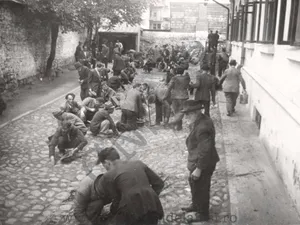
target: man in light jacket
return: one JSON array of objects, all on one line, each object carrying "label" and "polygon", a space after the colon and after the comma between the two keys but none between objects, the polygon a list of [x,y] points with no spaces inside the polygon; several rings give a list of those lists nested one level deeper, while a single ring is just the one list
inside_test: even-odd
[{"label": "man in light jacket", "polygon": [[230,67],[229,69],[225,70],[224,74],[221,78],[220,80],[220,84],[224,83],[223,84],[223,90],[225,94],[226,100],[227,116],[231,116],[235,111],[236,101],[238,97],[239,93],[239,87],[241,82],[242,85],[245,92],[246,90],[246,85],[240,71],[236,68],[235,68],[237,64],[236,60],[232,59],[229,63]]}]

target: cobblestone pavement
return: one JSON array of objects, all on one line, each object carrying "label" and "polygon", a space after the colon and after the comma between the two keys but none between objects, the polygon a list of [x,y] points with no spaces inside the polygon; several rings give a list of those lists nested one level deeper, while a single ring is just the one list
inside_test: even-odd
[{"label": "cobblestone pavement", "polygon": [[[187,180],[188,174],[186,167],[187,152],[185,145],[185,139],[188,135],[188,131],[185,125],[183,131],[175,131],[155,126],[146,126],[135,131],[122,134],[118,139],[93,138],[87,133],[89,143],[82,153],[82,157],[67,165],[59,164],[55,166],[51,165],[48,160],[48,147],[46,143],[47,137],[54,133],[57,124],[51,113],[55,110],[64,102],[63,98],[56,102],[16,121],[1,129],[0,134],[0,221],[3,225],[16,224],[28,225],[41,224],[47,225],[62,224],[76,224],[72,214],[72,200],[80,180],[92,169],[96,159],[96,148],[114,145],[120,151],[123,158],[141,159],[165,179],[166,186],[160,197],[166,214],[163,224],[184,224],[180,219],[180,207],[190,204],[190,191]],[[217,149],[221,159],[212,178],[211,199],[211,212],[213,219],[208,224],[216,224],[220,221],[227,220],[230,212],[225,155],[222,145],[222,128],[218,107],[211,112],[216,128]],[[139,75],[136,80],[157,82],[163,77],[159,75]],[[120,119],[120,111],[116,110],[113,116],[115,121]],[[173,221],[175,213],[179,213],[176,217],[178,222],[168,222],[173,214]],[[155,108],[151,109],[153,123]],[[80,93],[76,93],[78,100]]]}]

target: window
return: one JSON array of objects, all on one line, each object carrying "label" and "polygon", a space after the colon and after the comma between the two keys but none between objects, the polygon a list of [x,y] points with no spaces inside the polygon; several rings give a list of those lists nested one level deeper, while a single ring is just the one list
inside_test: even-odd
[{"label": "window", "polygon": [[278,43],[281,44],[285,44],[296,45],[300,46],[300,5],[299,0],[282,0],[280,14],[279,28],[279,32]]},{"label": "window", "polygon": [[153,24],[153,29],[156,30],[157,29],[156,24]]},{"label": "window", "polygon": [[270,43],[274,43],[275,35],[275,30],[277,10],[277,0],[258,0],[253,2],[248,2],[244,5],[239,7],[240,10],[237,13],[234,19],[234,25],[235,27],[233,33],[236,41],[246,41],[253,42]]},{"label": "window", "polygon": [[159,29],[161,29],[161,24],[157,24],[157,29],[161,30]]}]

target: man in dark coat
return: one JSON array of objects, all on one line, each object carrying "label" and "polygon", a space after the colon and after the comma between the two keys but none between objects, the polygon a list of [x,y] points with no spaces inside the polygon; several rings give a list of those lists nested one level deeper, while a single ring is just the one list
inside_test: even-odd
[{"label": "man in dark coat", "polygon": [[104,44],[102,44],[101,57],[102,64],[103,62],[105,65],[105,67],[106,69],[108,64],[110,52],[109,47],[108,47]]},{"label": "man in dark coat", "polygon": [[93,97],[97,97],[100,96],[101,92],[101,83],[102,79],[101,74],[101,69],[104,65],[100,63],[99,62],[96,66],[96,68],[91,70],[89,74],[88,80],[89,96]]},{"label": "man in dark coat", "polygon": [[74,53],[75,57],[75,61],[77,62],[85,58],[84,53],[82,47],[82,42],[79,42],[78,46],[76,48],[75,55]]},{"label": "man in dark coat", "polygon": [[124,68],[125,70],[125,63],[123,59],[122,58],[120,53],[116,53],[115,56],[112,69],[114,72],[115,77],[116,75],[120,75],[121,72]]},{"label": "man in dark coat", "polygon": [[191,188],[192,200],[192,204],[188,207],[183,209],[184,211],[197,213],[195,221],[209,221],[209,206],[211,178],[217,163],[220,160],[215,145],[215,130],[213,122],[211,118],[205,115],[200,110],[201,106],[198,101],[188,100],[182,112],[186,115],[189,125],[191,131],[186,140],[186,144],[188,151],[188,169],[190,172],[189,183]]},{"label": "man in dark coat", "polygon": [[208,65],[204,65],[202,68],[203,73],[202,71],[197,71],[196,79],[196,83],[189,85],[193,88],[196,88],[195,99],[195,100],[200,102],[200,104],[204,106],[205,111],[205,115],[210,116],[209,109],[210,111],[210,100],[212,96],[213,105],[214,104],[215,106],[215,77],[209,74],[209,69]]},{"label": "man in dark coat", "polygon": [[58,146],[59,151],[62,155],[66,153],[66,149],[70,148],[74,148],[72,153],[76,153],[84,148],[87,144],[88,143],[82,132],[77,128],[74,127],[70,121],[63,121],[62,126],[58,128],[54,135],[53,136],[49,144],[49,157],[52,163],[56,164],[55,163],[54,154],[55,156],[55,147]]},{"label": "man in dark coat", "polygon": [[78,62],[76,62],[74,66],[78,72],[79,76],[79,82],[81,87],[81,91],[80,94],[81,100],[83,100],[87,97],[89,96],[89,89],[88,82],[90,71],[90,69]]},{"label": "man in dark coat", "polygon": [[[114,221],[116,225],[153,225],[158,224],[158,220],[162,219],[164,214],[162,205],[160,201],[159,196],[164,186],[164,182],[157,174],[141,161],[121,161],[117,150],[112,147],[108,147],[98,153],[98,163],[102,163],[102,164],[108,172],[103,175],[103,176],[100,194],[104,186],[104,192],[106,193],[114,199],[111,209],[111,213],[115,216]],[[95,183],[95,189],[98,193],[98,185]]]},{"label": "man in dark coat", "polygon": [[210,30],[210,34],[209,32],[207,39],[208,39],[208,50],[210,51],[212,47],[213,43],[213,35],[214,35],[212,30]]},{"label": "man in dark coat", "polygon": [[[164,100],[166,100],[171,93],[172,105],[172,109],[175,114],[181,111],[183,107],[184,102],[189,98],[189,94],[188,92],[190,81],[190,77],[187,73],[183,74],[184,73],[184,69],[182,68],[178,68],[177,67],[176,72],[177,75],[173,77],[168,85],[168,89],[163,99]],[[176,129],[178,130],[182,130],[182,120],[180,120],[176,125]]]}]

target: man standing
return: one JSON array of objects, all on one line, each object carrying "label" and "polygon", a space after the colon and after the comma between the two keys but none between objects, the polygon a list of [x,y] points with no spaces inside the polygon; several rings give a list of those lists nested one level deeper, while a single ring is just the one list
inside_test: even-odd
[{"label": "man standing", "polygon": [[64,121],[61,127],[59,127],[53,136],[49,144],[49,157],[52,163],[56,164],[55,163],[54,154],[55,156],[55,147],[58,146],[59,151],[62,155],[66,154],[66,149],[71,148],[73,148],[73,155],[84,148],[87,144],[88,143],[82,132],[77,128],[74,127],[70,121]]},{"label": "man standing", "polygon": [[102,63],[104,63],[105,67],[106,69],[108,64],[109,58],[109,53],[110,55],[109,47],[108,47],[104,44],[102,44],[101,57],[102,55]]},{"label": "man standing", "polygon": [[81,100],[83,100],[87,97],[89,96],[89,92],[88,81],[89,77],[90,69],[85,66],[83,66],[80,62],[76,62],[74,66],[78,72],[79,76],[79,82],[81,87],[81,91],[80,94]]},{"label": "man standing", "polygon": [[114,60],[112,69],[114,73],[115,76],[120,75],[121,72],[124,68],[125,70],[125,63],[123,59],[122,58],[120,53],[116,53],[115,55],[115,59]]},{"label": "man standing", "polygon": [[79,60],[84,59],[84,53],[82,47],[82,42],[79,42],[77,48],[76,46],[75,57],[76,62],[81,61]]},{"label": "man standing", "polygon": [[[187,73],[183,75],[184,71],[184,69],[182,68],[178,68],[177,67],[176,72],[177,75],[173,77],[168,85],[168,89],[163,99],[164,100],[166,100],[171,93],[172,105],[172,107],[175,114],[181,111],[183,107],[184,102],[189,98],[189,94],[188,92],[190,81],[190,77]],[[177,130],[182,130],[182,120],[181,120],[175,125]]]},{"label": "man standing", "polygon": [[121,104],[122,113],[121,118],[121,122],[119,123],[118,121],[117,126],[117,127],[119,131],[127,131],[136,130],[137,128],[137,120],[143,109],[141,86],[140,84],[135,84],[132,89],[129,90],[125,99]]},{"label": "man standing", "polygon": [[100,96],[101,90],[101,80],[102,82],[101,73],[101,69],[103,66],[103,64],[99,63],[98,63],[95,69],[92,69],[89,74],[88,80],[89,96],[94,97]]},{"label": "man standing", "polygon": [[119,153],[113,147],[109,147],[102,150],[98,155],[99,159],[97,163],[101,163],[107,171],[103,176],[102,181],[103,185],[94,185],[97,193],[100,186],[100,192],[104,186],[104,193],[108,193],[108,196],[112,196],[114,200],[111,208],[111,212],[114,216],[114,224],[121,225],[157,225],[159,220],[163,218],[164,212],[159,197],[158,197],[164,186],[164,182],[157,174],[141,161],[121,161]]},{"label": "man standing", "polygon": [[208,39],[208,51],[210,51],[212,47],[213,38],[213,34],[214,35],[212,30],[210,30],[210,34],[209,32],[207,39]]},{"label": "man standing", "polygon": [[226,48],[224,48],[226,47],[222,48],[222,52],[219,54],[218,55],[218,75],[220,79],[221,77],[228,65],[229,60],[229,56],[226,52]]},{"label": "man standing", "polygon": [[106,102],[104,105],[104,109],[99,110],[94,116],[90,124],[90,130],[94,136],[98,136],[99,132],[102,137],[107,137],[113,133],[116,135],[118,135],[118,133],[114,122],[110,115],[111,114],[114,112],[114,107],[112,103],[110,102]]},{"label": "man standing", "polygon": [[213,34],[212,39],[212,47],[215,49],[217,49],[219,37],[218,31],[217,31]]},{"label": "man standing", "polygon": [[245,93],[246,89],[246,85],[240,71],[236,68],[235,67],[237,64],[236,60],[232,59],[229,63],[230,67],[229,69],[225,70],[224,75],[221,77],[220,82],[221,86],[224,81],[223,88],[223,90],[225,94],[226,100],[227,116],[231,116],[235,111],[236,101],[239,94],[239,90],[240,82],[242,85]]},{"label": "man standing", "polygon": [[195,100],[200,102],[200,104],[204,106],[205,111],[205,115],[210,116],[209,109],[210,111],[210,100],[212,96],[213,105],[214,104],[215,106],[215,81],[214,76],[210,75],[209,73],[209,69],[208,65],[204,65],[201,70],[204,72],[197,71],[196,79],[196,83],[189,85],[193,88],[196,88],[195,99]]},{"label": "man standing", "polygon": [[198,101],[191,100],[187,101],[182,113],[185,113],[188,121],[191,132],[190,133],[186,140],[186,144],[188,151],[188,169],[190,172],[189,183],[191,188],[192,204],[186,208],[182,208],[184,211],[197,213],[193,221],[188,222],[194,222],[209,221],[209,205],[210,193],[211,177],[215,169],[217,162],[220,160],[215,147],[215,130],[213,122],[211,118],[201,113],[201,106]]}]

